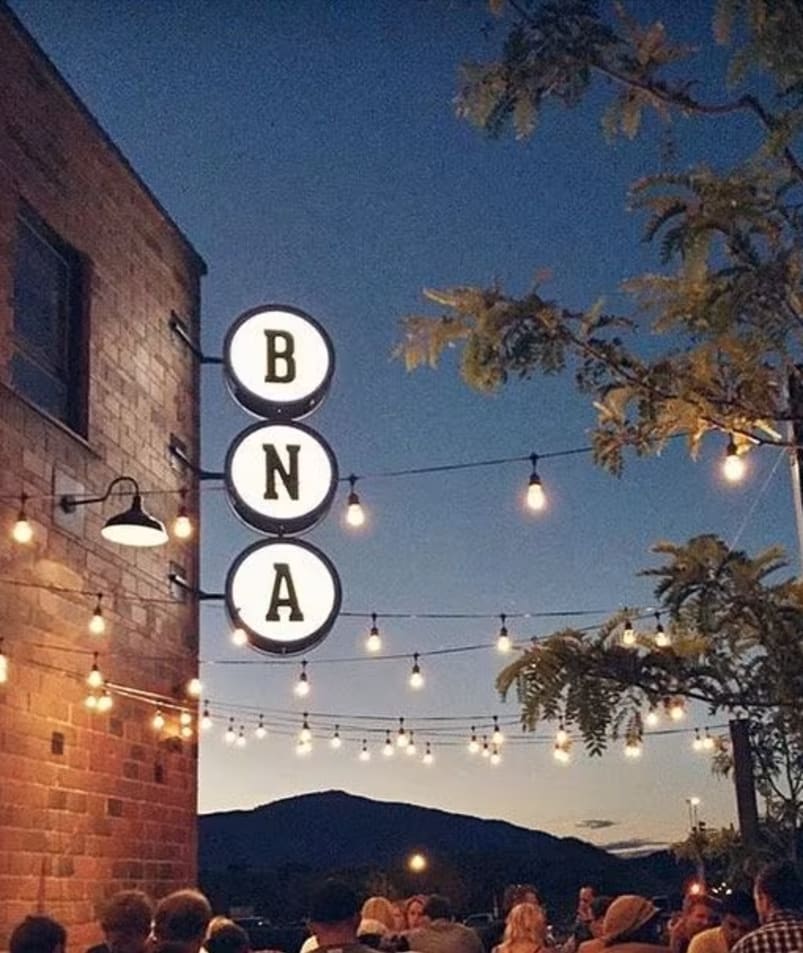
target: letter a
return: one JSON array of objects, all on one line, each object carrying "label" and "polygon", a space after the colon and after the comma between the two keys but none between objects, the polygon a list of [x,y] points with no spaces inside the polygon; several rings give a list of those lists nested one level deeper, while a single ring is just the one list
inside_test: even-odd
[{"label": "letter a", "polygon": [[[289,622],[304,621],[304,616],[299,606],[289,565],[285,563],[274,563],[274,581],[270,604],[266,617],[266,621],[273,622],[281,621],[279,616],[278,609],[285,606],[290,608]],[[286,588],[286,595],[282,597],[281,592],[282,582]]]},{"label": "letter a", "polygon": [[[265,383],[288,383],[294,381],[296,374],[296,365],[294,357],[294,339],[292,335],[285,331],[270,329],[265,329],[266,345],[266,366]],[[281,361],[282,365],[281,373],[277,366]]]},{"label": "letter a", "polygon": [[299,497],[299,485],[298,456],[300,449],[300,445],[285,445],[288,456],[288,467],[285,468],[273,444],[263,444],[266,467],[266,481],[264,499],[269,500],[274,500],[278,499],[276,484],[276,473],[280,476],[286,491],[292,499],[297,501]]}]

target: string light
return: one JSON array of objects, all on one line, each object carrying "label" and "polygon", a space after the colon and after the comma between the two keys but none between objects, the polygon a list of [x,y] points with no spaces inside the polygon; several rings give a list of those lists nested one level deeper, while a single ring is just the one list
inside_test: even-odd
[{"label": "string light", "polygon": [[355,488],[356,484],[358,478],[353,474],[348,477],[350,487],[350,491],[347,499],[346,522],[351,528],[360,528],[366,523],[366,516]]},{"label": "string light", "polygon": [[566,731],[563,719],[561,719],[556,733],[555,743],[560,746],[565,746],[570,740],[568,732]]},{"label": "string light", "polygon": [[193,731],[191,725],[182,725],[180,728],[180,734],[184,739],[188,739],[192,737]]},{"label": "string light", "polygon": [[556,741],[553,748],[553,758],[560,764],[565,765],[569,764],[571,758],[569,744],[561,745]]},{"label": "string light", "polygon": [[205,701],[200,726],[202,731],[208,731],[213,727],[213,722],[209,712],[208,701]]},{"label": "string light", "polygon": [[655,635],[654,639],[656,647],[663,648],[668,648],[671,644],[671,638],[665,630],[661,622],[661,617],[659,612],[655,613],[656,624]]},{"label": "string light", "polygon": [[176,517],[173,523],[173,534],[176,538],[184,540],[190,538],[193,533],[193,525],[188,513],[186,502],[187,491],[186,487],[182,487],[179,491],[180,497],[180,503]]},{"label": "string light", "polygon": [[658,710],[652,705],[645,716],[645,724],[651,727],[656,727],[660,722],[660,716]]},{"label": "string light", "polygon": [[234,722],[234,717],[231,716],[224,736],[224,740],[227,745],[233,746],[236,740],[236,734]]},{"label": "string light", "polygon": [[383,746],[383,757],[389,758],[393,756],[394,752],[394,747],[391,738],[389,729],[388,731],[387,729],[385,742]]},{"label": "string light", "polygon": [[92,688],[99,688],[103,686],[104,680],[98,665],[98,652],[93,652],[93,663],[86,680],[88,685]]},{"label": "string light", "polygon": [[715,749],[716,745],[715,739],[711,736],[708,729],[706,727],[702,743],[702,747],[704,751],[711,751]]},{"label": "string light", "polygon": [[94,712],[97,708],[98,702],[98,698],[96,694],[92,691],[89,692],[84,701],[84,704],[87,709]]},{"label": "string light", "polygon": [[538,512],[542,511],[546,505],[546,498],[541,480],[537,472],[537,468],[538,454],[532,453],[529,458],[532,464],[532,471],[529,480],[526,496],[526,505],[531,511]]},{"label": "string light", "polygon": [[0,684],[6,684],[8,680],[8,659],[3,650],[4,640],[1,636],[0,639]]},{"label": "string light", "polygon": [[258,740],[261,740],[265,738],[267,734],[267,731],[264,724],[264,716],[260,714],[258,724],[255,730],[255,735]]},{"label": "string light", "polygon": [[246,746],[247,742],[244,725],[240,725],[239,731],[236,738],[235,742],[235,746],[239,748],[243,748]]},{"label": "string light", "polygon": [[377,617],[375,612],[371,614],[372,623],[369,634],[366,641],[366,648],[369,652],[374,653],[379,652],[382,647],[382,642],[377,623]]},{"label": "string light", "polygon": [[482,749],[481,753],[483,758],[489,758],[491,753],[487,738],[487,736],[483,736],[483,740]]},{"label": "string light", "polygon": [[192,717],[189,711],[182,709],[179,716],[179,724],[183,727],[190,726],[192,722]]},{"label": "string light", "polygon": [[637,641],[636,634],[629,615],[626,613],[623,623],[621,642],[624,647],[631,647],[635,646]]},{"label": "string light", "polygon": [[305,697],[309,695],[310,689],[309,681],[306,670],[307,666],[307,661],[301,661],[301,671],[297,682],[295,686],[294,691],[297,697]]},{"label": "string light", "polygon": [[336,723],[332,737],[330,741],[330,747],[335,750],[339,750],[342,745],[342,741],[340,735],[339,729],[339,725]]},{"label": "string light", "polygon": [[500,746],[504,743],[505,739],[499,725],[498,716],[494,715],[493,718],[493,722],[492,741],[495,746]]},{"label": "string light", "polygon": [[410,687],[417,690],[423,687],[424,683],[424,679],[419,664],[419,653],[414,653],[413,658],[413,663],[409,680]]},{"label": "string light", "polygon": [[165,719],[161,709],[158,707],[152,719],[152,726],[155,730],[159,731],[163,729],[165,725]]},{"label": "string light", "polygon": [[358,757],[361,762],[368,762],[371,758],[371,754],[368,748],[366,739],[363,739],[361,749]]},{"label": "string light", "polygon": [[743,478],[746,472],[746,464],[744,459],[739,453],[738,449],[732,436],[728,443],[725,456],[722,465],[722,472],[724,477],[728,482],[735,483],[740,482]]},{"label": "string light", "polygon": [[506,654],[510,652],[512,648],[512,643],[505,623],[506,621],[506,614],[500,614],[501,626],[497,637],[496,648],[502,654]]},{"label": "string light", "polygon": [[23,545],[30,543],[33,537],[33,531],[26,514],[26,504],[28,497],[25,493],[21,493],[19,498],[20,505],[17,518],[12,529],[12,537],[14,541]]},{"label": "string light", "polygon": [[677,722],[683,720],[686,715],[686,710],[685,701],[681,696],[676,696],[668,700],[667,705],[667,711],[671,720]]},{"label": "string light", "polygon": [[399,727],[396,740],[397,747],[402,748],[406,748],[410,742],[404,726],[404,717],[399,717]]},{"label": "string light", "polygon": [[303,716],[302,727],[299,734],[299,741],[303,743],[310,743],[312,739],[312,734],[308,720],[308,713],[304,711]]},{"label": "string light", "polygon": [[405,748],[405,753],[409,756],[414,756],[416,752],[416,747],[414,739],[414,732],[411,730],[409,734],[409,742]]},{"label": "string light", "polygon": [[624,753],[627,758],[633,759],[637,759],[641,757],[643,749],[643,742],[638,736],[632,736],[627,739],[624,748]]},{"label": "string light", "polygon": [[494,745],[491,752],[489,762],[490,760],[490,764],[495,766],[501,764],[501,756],[498,747]]},{"label": "string light", "polygon": [[427,765],[431,765],[434,761],[434,756],[431,747],[430,742],[426,742],[425,752],[422,759],[423,764]]},{"label": "string light", "polygon": [[103,593],[97,593],[97,601],[93,613],[88,624],[88,629],[91,634],[99,636],[104,634],[106,630],[106,625],[103,613],[102,604]]},{"label": "string light", "polygon": [[703,751],[703,740],[700,734],[699,728],[694,728],[694,738],[692,742],[692,747],[694,751],[699,752]]},{"label": "string light", "polygon": [[311,740],[304,740],[299,738],[296,745],[296,753],[300,756],[306,756],[312,752],[312,744]]},{"label": "string light", "polygon": [[198,698],[202,695],[203,687],[201,680],[196,676],[188,681],[186,689],[187,695],[192,698]]},{"label": "string light", "polygon": [[248,641],[247,632],[240,626],[236,626],[231,633],[231,640],[233,645],[239,648],[245,646]]},{"label": "string light", "polygon": [[478,753],[480,751],[480,747],[479,743],[477,739],[476,730],[474,726],[472,726],[470,739],[468,745],[468,749],[469,753],[473,755]]}]

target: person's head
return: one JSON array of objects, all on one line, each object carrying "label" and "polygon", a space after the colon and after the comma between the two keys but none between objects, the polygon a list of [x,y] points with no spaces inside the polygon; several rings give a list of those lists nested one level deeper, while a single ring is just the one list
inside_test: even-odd
[{"label": "person's head", "polygon": [[521,903],[533,903],[542,907],[543,905],[537,890],[532,884],[509,884],[504,891],[502,906],[505,917],[515,905]]},{"label": "person's head", "polygon": [[538,945],[543,945],[546,935],[546,918],[543,910],[540,905],[524,902],[515,905],[508,914],[506,919],[503,942],[508,943],[515,943],[523,940],[530,941]]},{"label": "person's head", "polygon": [[433,922],[437,920],[453,920],[453,913],[450,901],[445,896],[434,894],[427,898],[423,908],[422,917],[426,922]]},{"label": "person's head", "polygon": [[146,893],[136,890],[124,890],[116,893],[110,897],[102,909],[99,922],[104,935],[107,946],[112,953],[141,953],[145,950],[153,916],[153,905]]},{"label": "person's head", "polygon": [[152,934],[157,944],[181,944],[188,953],[200,949],[205,937],[208,925],[212,917],[212,912],[209,902],[200,891],[193,889],[182,889],[168,895],[158,902],[153,919]]},{"label": "person's head", "polygon": [[698,896],[691,902],[685,915],[685,937],[689,939],[715,924],[715,910],[712,901],[704,896]]},{"label": "person's head", "polygon": [[603,931],[604,917],[613,899],[611,896],[595,896],[590,904],[590,910],[591,918],[587,925],[594,939],[601,938]]},{"label": "person's head", "polygon": [[407,899],[404,910],[406,925],[406,929],[414,929],[420,925],[426,899],[423,895],[415,895]]},{"label": "person's head", "polygon": [[579,919],[590,922],[591,918],[591,903],[597,894],[596,888],[591,885],[585,885],[580,887],[578,894],[578,901],[577,914]]},{"label": "person's head", "polygon": [[761,922],[765,922],[773,912],[786,909],[803,912],[803,886],[793,866],[787,862],[775,862],[767,865],[760,870],[754,882],[754,897],[756,909]]},{"label": "person's head", "polygon": [[320,946],[333,945],[354,942],[360,918],[360,905],[356,894],[348,885],[341,881],[331,879],[324,882],[313,894],[310,901],[309,924],[311,932],[317,937]]},{"label": "person's head", "polygon": [[204,946],[207,953],[250,953],[250,939],[246,931],[236,923],[225,917],[219,916],[213,918],[208,925]]},{"label": "person's head", "polygon": [[735,891],[725,897],[721,907],[721,929],[728,951],[732,948],[739,939],[756,928],[758,920],[754,902],[750,895],[742,891]]},{"label": "person's head", "polygon": [[391,931],[395,929],[396,921],[396,915],[394,906],[390,900],[381,896],[371,896],[363,904],[361,910],[361,918],[364,920],[370,920],[377,921],[384,926],[386,931]]},{"label": "person's head", "polygon": [[52,918],[45,916],[28,916],[13,929],[9,942],[9,953],[64,953],[66,945],[66,932],[63,926]]},{"label": "person's head", "polygon": [[659,910],[649,899],[636,895],[622,895],[612,901],[606,912],[603,923],[602,939],[606,946],[624,942],[654,942],[657,931]]}]

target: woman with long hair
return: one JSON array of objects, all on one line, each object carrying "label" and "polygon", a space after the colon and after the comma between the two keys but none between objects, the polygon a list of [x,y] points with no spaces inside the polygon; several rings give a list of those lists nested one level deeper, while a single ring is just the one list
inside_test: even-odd
[{"label": "woman with long hair", "polygon": [[538,953],[546,948],[547,923],[544,911],[540,905],[529,902],[523,902],[513,906],[507,917],[502,942],[494,948],[493,953]]}]

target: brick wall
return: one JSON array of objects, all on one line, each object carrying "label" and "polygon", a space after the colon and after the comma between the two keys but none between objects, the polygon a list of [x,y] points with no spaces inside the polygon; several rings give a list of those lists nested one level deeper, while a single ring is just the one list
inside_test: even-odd
[{"label": "brick wall", "polygon": [[[197,578],[197,542],[172,541],[154,550],[136,550],[104,542],[99,531],[108,516],[126,507],[128,499],[83,508],[70,528],[54,523],[54,502],[40,497],[68,477],[89,493],[101,493],[114,475],[130,474],[146,489],[179,487],[189,477],[172,469],[166,449],[171,432],[183,438],[191,455],[198,454],[198,368],[167,327],[171,310],[184,317],[196,336],[202,261],[5,6],[0,4],[0,578],[103,592],[107,634],[97,637],[87,631],[93,598],[0,583],[0,629],[9,663],[9,681],[0,687],[0,949],[6,949],[9,929],[28,912],[47,912],[67,925],[71,950],[80,950],[98,938],[95,918],[99,901],[119,888],[137,886],[157,896],[196,880],[196,748],[194,740],[179,740],[174,716],[160,733],[150,725],[155,710],[148,702],[117,696],[110,714],[90,713],[84,705],[90,649],[99,650],[101,672],[113,683],[171,696],[197,672],[197,614],[194,606],[168,600],[168,561],[180,563],[191,579]],[[13,323],[12,274],[17,211],[22,200],[88,261],[88,423],[86,440],[77,437],[12,392],[9,371]],[[10,541],[16,506],[7,497],[24,491],[32,496],[28,509],[36,538],[26,547]],[[176,496],[148,496],[145,506],[169,524],[177,505]],[[197,512],[197,486],[190,485],[189,505]]]}]

